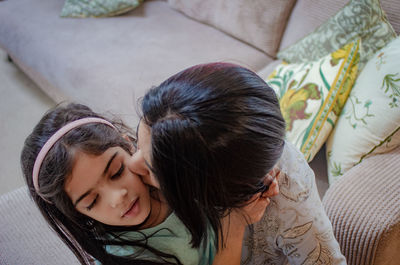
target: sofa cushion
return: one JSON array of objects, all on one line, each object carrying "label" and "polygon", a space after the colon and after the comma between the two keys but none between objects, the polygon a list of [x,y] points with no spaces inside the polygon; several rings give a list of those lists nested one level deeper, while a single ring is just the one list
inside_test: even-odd
[{"label": "sofa cushion", "polygon": [[[282,50],[277,54],[278,58],[289,62],[300,62],[319,58],[337,49],[350,41],[358,38],[362,39],[362,50],[360,61],[361,68],[373,54],[387,44],[390,40],[394,39],[396,35],[391,25],[387,20],[384,12],[381,8],[379,0],[352,0],[335,15],[330,18],[313,32],[289,47]],[[303,27],[303,24],[297,23],[297,27]],[[310,14],[310,9],[306,11]]]},{"label": "sofa cushion", "polygon": [[170,76],[192,65],[216,61],[225,61],[240,64],[257,71],[272,61],[266,54],[214,28],[188,18],[170,7],[166,1],[146,1],[137,8],[122,16],[93,19],[66,19],[58,17],[63,4],[63,0],[42,0],[38,2],[27,0],[2,1],[0,11],[0,43],[22,69],[48,94],[58,102],[64,100],[74,100],[88,105],[99,112],[109,111],[122,116],[127,123],[135,126],[137,119],[135,103],[151,87],[159,84]]},{"label": "sofa cushion", "polygon": [[400,144],[400,37],[398,37],[375,55],[367,64],[357,79],[353,88],[335,127],[327,142],[328,174],[330,183],[332,183],[340,177],[348,170],[355,165],[359,163],[366,157],[372,154],[382,152],[386,152]]},{"label": "sofa cushion", "polygon": [[357,72],[359,53],[359,40],[347,45],[340,49],[318,60],[305,63],[295,64],[288,64],[284,63],[278,66],[267,79],[267,83],[274,89],[279,98],[281,110],[286,123],[286,136],[288,140],[301,150],[309,163],[322,146],[330,133],[353,85]]},{"label": "sofa cushion", "polygon": [[205,23],[211,25],[256,47],[264,51],[271,56],[275,56],[277,50],[290,13],[296,0],[254,0],[250,1],[236,0],[168,0],[170,5],[188,16]]},{"label": "sofa cushion", "polygon": [[89,17],[104,17],[113,16],[125,13],[137,7],[141,2],[141,0],[66,0],[61,12],[61,17],[82,17],[80,18]]}]

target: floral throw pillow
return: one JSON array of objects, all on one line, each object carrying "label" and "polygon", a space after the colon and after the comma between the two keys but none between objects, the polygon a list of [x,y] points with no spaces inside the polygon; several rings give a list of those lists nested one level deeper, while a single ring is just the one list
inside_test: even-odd
[{"label": "floral throw pillow", "polygon": [[346,44],[359,38],[362,40],[362,51],[360,59],[360,69],[365,65],[368,60],[379,50],[396,37],[396,34],[389,22],[387,21],[386,16],[380,5],[379,0],[351,0],[345,7],[310,34],[277,54],[279,59],[292,63],[304,62],[320,58],[336,50]]},{"label": "floral throw pillow", "polygon": [[273,72],[266,80],[269,85],[274,89],[278,96],[282,113],[286,123],[286,134],[287,140],[296,146],[304,155],[309,163],[324,143],[331,131],[341,110],[345,103],[356,77],[358,73],[359,50],[360,40],[357,40],[318,60],[314,61],[296,64],[289,64],[283,63],[277,66]]},{"label": "floral throw pillow", "polygon": [[61,17],[72,17],[76,18],[97,17],[106,17],[119,15],[127,12],[135,8],[141,4],[143,0],[66,0],[66,1],[61,12]]},{"label": "floral throw pillow", "polygon": [[400,38],[398,37],[383,49],[377,52],[374,56],[367,64],[359,76],[353,88],[335,127],[327,142],[328,179],[330,184],[335,181],[348,170],[368,156],[372,154],[386,152],[394,148],[400,144]]}]

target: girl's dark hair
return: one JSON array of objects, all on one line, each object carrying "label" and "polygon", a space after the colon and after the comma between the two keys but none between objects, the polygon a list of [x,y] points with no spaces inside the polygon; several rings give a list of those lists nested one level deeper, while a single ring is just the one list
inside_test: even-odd
[{"label": "girl's dark hair", "polygon": [[[40,150],[47,140],[59,129],[72,121],[87,117],[97,117],[107,119],[94,112],[86,106],[78,104],[66,104],[57,106],[47,112],[26,139],[21,155],[22,170],[31,196],[46,220],[73,252],[82,264],[89,264],[93,262],[93,256],[103,264],[181,264],[174,256],[160,252],[147,245],[145,241],[128,241],[122,239],[112,232],[133,230],[138,227],[120,227],[105,225],[78,212],[73,205],[70,199],[64,190],[65,178],[72,172],[75,151],[81,151],[89,154],[100,155],[111,147],[119,146],[131,154],[131,143],[123,138],[122,134],[132,135],[130,129],[120,121],[111,121],[118,130],[106,125],[98,123],[93,123],[80,126],[67,133],[50,149],[43,162],[39,174],[39,192],[48,202],[41,198],[34,189],[32,178],[32,173],[35,160]],[[133,254],[131,258],[112,255],[106,252],[105,245],[127,245],[134,246],[149,250],[159,257],[162,262],[154,262],[136,259]],[[106,235],[115,235],[115,239],[106,239]],[[166,262],[174,259],[177,263]]]},{"label": "girl's dark hair", "polygon": [[207,224],[210,223],[215,233],[217,243],[221,230],[221,218],[234,208],[243,206],[251,197],[262,189],[264,177],[273,167],[281,156],[284,145],[285,123],[281,114],[278,100],[273,90],[260,77],[250,70],[236,65],[223,63],[213,63],[191,67],[171,77],[158,86],[151,89],[142,100],[143,121],[151,128],[151,158],[152,170],[159,180],[162,191],[170,206],[190,231],[192,235],[192,246],[197,247],[203,238],[207,238]]}]

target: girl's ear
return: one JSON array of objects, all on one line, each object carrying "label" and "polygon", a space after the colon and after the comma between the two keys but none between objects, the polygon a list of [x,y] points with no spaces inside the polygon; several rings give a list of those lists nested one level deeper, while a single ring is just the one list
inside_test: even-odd
[{"label": "girl's ear", "polygon": [[136,147],[133,141],[134,141],[133,139],[126,134],[122,134],[122,137],[126,140],[127,140],[130,146],[130,150],[132,154],[136,152]]}]

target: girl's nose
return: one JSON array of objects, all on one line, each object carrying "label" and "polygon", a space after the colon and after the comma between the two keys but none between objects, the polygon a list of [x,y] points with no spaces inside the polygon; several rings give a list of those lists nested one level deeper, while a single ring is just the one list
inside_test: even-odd
[{"label": "girl's nose", "polygon": [[123,202],[125,197],[126,196],[128,192],[126,188],[121,188],[123,189],[118,189],[111,191],[109,191],[110,199],[110,206],[113,208],[115,208]]}]

